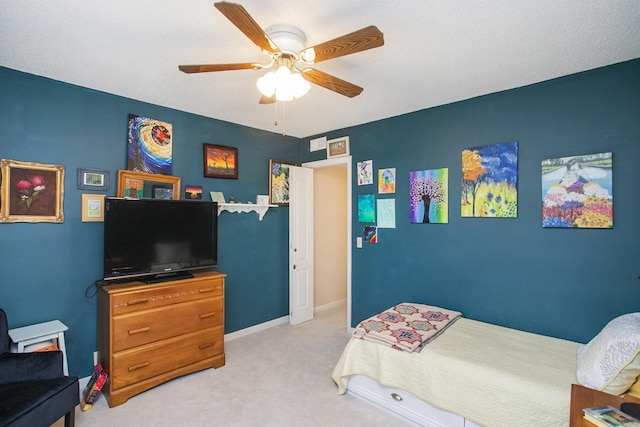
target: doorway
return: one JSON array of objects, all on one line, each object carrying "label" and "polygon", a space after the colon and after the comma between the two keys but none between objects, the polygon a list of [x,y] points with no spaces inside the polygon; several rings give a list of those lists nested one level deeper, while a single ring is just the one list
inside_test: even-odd
[{"label": "doorway", "polygon": [[[314,245],[318,253],[314,253],[314,276],[319,279],[314,281],[314,293],[316,306],[330,306],[332,301],[339,302],[346,297],[347,310],[346,327],[349,332],[351,327],[351,252],[352,230],[351,219],[352,215],[351,196],[352,169],[351,156],[337,158],[305,163],[300,166],[314,169]],[[322,283],[341,283],[342,289],[331,286],[323,287]]]}]

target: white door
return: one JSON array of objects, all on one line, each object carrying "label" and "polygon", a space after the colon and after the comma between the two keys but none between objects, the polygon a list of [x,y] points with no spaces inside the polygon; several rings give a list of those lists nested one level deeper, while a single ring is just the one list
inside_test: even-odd
[{"label": "white door", "polygon": [[313,169],[290,166],[289,171],[289,226],[290,264],[289,268],[290,286],[290,324],[294,325],[313,319],[314,310],[313,257]]}]

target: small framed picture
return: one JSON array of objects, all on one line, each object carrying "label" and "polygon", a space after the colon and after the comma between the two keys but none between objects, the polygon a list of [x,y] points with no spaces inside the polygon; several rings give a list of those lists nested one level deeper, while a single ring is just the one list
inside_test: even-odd
[{"label": "small framed picture", "polygon": [[236,147],[232,147],[203,143],[203,161],[204,177],[215,178],[238,179],[238,150]]},{"label": "small framed picture", "polygon": [[77,188],[84,190],[109,191],[109,171],[100,169],[78,168],[78,181]]},{"label": "small framed picture", "polygon": [[105,195],[89,194],[82,194],[82,222],[104,222],[104,203]]},{"label": "small framed picture", "polygon": [[153,184],[152,187],[152,198],[166,200],[170,200],[174,198],[173,190],[173,186],[169,185],[163,185]]},{"label": "small framed picture", "polygon": [[217,203],[222,204],[226,203],[225,198],[223,192],[214,191],[210,191],[210,196],[212,201]]},{"label": "small framed picture", "polygon": [[349,137],[345,136],[327,141],[326,150],[327,148],[327,159],[337,157],[348,156],[350,153],[349,141]]},{"label": "small framed picture", "polygon": [[190,185],[186,185],[185,188],[185,197],[188,199],[194,200],[198,200],[202,199],[202,194],[203,190],[201,186]]}]

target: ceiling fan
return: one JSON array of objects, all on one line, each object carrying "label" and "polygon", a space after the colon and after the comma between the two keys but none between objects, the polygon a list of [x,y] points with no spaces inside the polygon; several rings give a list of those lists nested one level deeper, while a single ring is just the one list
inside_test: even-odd
[{"label": "ceiling fan", "polygon": [[[216,8],[270,58],[269,64],[247,63],[180,65],[179,70],[186,73],[195,73],[268,68],[275,69],[258,80],[258,87],[263,95],[260,104],[270,104],[277,100],[285,101],[304,95],[312,83],[351,98],[361,94],[363,88],[334,76],[313,68],[298,68],[297,64],[308,65],[382,46],[384,43],[383,34],[376,26],[369,26],[312,47],[305,47],[306,38],[303,32],[294,26],[284,25],[275,25],[263,30],[243,7],[239,4],[224,1],[213,4]],[[276,82],[280,76],[290,79],[290,86],[277,87]]]}]

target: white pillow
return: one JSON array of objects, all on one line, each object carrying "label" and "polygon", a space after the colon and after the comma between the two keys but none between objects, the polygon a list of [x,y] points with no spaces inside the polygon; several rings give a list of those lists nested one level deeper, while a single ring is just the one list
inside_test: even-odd
[{"label": "white pillow", "polygon": [[640,374],[640,313],[630,313],[618,317],[609,322],[596,337],[587,344],[579,348],[577,354],[577,378],[580,384],[598,390],[604,391],[611,394],[620,395],[628,390]]}]

